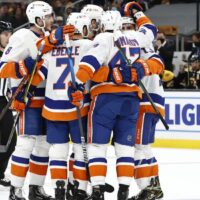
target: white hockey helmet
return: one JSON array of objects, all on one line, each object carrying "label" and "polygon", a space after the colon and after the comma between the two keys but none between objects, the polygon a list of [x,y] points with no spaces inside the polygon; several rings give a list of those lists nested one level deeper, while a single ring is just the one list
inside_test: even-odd
[{"label": "white hockey helmet", "polygon": [[119,11],[106,11],[102,16],[101,23],[103,31],[111,31],[120,30],[122,26],[121,19],[121,15]]},{"label": "white hockey helmet", "polygon": [[[81,35],[84,37],[88,37],[89,33],[89,30],[90,20],[87,16],[82,13],[76,12],[72,12],[67,19],[66,25],[67,24],[68,26],[69,24],[74,25],[76,30],[75,33],[83,34]],[[85,31],[86,29],[86,33]]]},{"label": "white hockey helmet", "polygon": [[44,26],[45,28],[45,23],[44,19],[46,15],[54,14],[53,13],[53,8],[47,3],[43,1],[35,1],[31,3],[27,6],[26,13],[26,14],[30,23],[35,24],[37,27],[42,28],[44,28],[39,26],[38,26],[36,22],[36,18],[38,17],[43,20]]},{"label": "white hockey helmet", "polygon": [[125,24],[130,24],[135,25],[135,23],[133,19],[134,18],[128,17],[122,17],[121,19],[122,25]]},{"label": "white hockey helmet", "polygon": [[[103,9],[99,6],[91,4],[87,4],[86,7],[85,5],[81,11],[81,13],[85,14],[88,18],[89,16],[90,22],[90,23],[91,27],[90,25],[91,30],[99,30],[100,28],[101,18],[103,13],[104,13]],[[92,27],[92,21],[95,20],[96,22],[97,27],[96,28]]]}]

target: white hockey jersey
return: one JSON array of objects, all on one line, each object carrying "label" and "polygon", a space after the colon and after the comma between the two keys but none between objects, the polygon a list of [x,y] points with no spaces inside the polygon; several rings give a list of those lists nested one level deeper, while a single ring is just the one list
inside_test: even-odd
[{"label": "white hockey jersey", "polygon": [[[48,120],[57,121],[69,121],[77,119],[76,107],[71,104],[69,100],[67,92],[68,88],[68,84],[71,80],[71,76],[69,64],[69,60],[66,47],[63,45],[53,49],[51,52],[50,52],[43,56],[44,62],[41,68],[38,72],[38,76],[39,74],[43,81],[46,79],[46,83],[45,100],[42,112],[42,116]],[[92,41],[81,39],[83,40],[70,41],[72,48],[72,55],[74,66],[74,70],[76,74],[78,68],[78,64],[82,56],[91,46]],[[86,116],[88,112],[89,108],[90,96],[88,92],[84,98],[84,105],[81,109],[81,115]]]},{"label": "white hockey jersey", "polygon": [[[164,91],[161,79],[160,79],[159,75],[155,74],[154,75],[148,76],[143,77],[142,82],[146,88],[155,104],[159,110],[162,115],[164,116],[165,111],[164,108],[165,99],[164,98]],[[155,113],[155,112],[148,99],[146,95],[143,93],[141,102],[140,103],[140,111],[142,112],[146,112]],[[150,59],[148,58],[158,59],[160,63],[161,62],[160,58],[155,52],[153,48],[153,47],[151,48],[146,48],[141,50],[141,58],[145,60]]]},{"label": "white hockey jersey", "polygon": [[[102,33],[96,36],[93,47],[84,56],[81,61],[79,65],[79,70],[76,76],[80,81],[84,82],[89,79],[92,79],[95,73],[99,70],[102,65],[107,66],[107,72],[113,68],[117,65],[121,66],[126,65],[125,60],[119,51],[119,50],[115,44],[115,39],[119,43],[123,51],[131,62],[132,63],[137,60],[140,56],[140,48],[149,47],[155,38],[154,32],[155,28],[153,24],[148,24],[148,27],[144,25],[141,25],[138,31],[134,31],[127,33],[123,33],[119,30],[117,33],[113,33],[105,32],[107,33]],[[112,81],[105,80],[102,82],[95,82],[91,89],[91,97],[95,96],[101,93],[105,93],[138,92],[140,95],[140,90],[136,83],[129,84],[125,83],[123,84],[117,85]]]},{"label": "white hockey jersey", "polygon": [[[36,58],[38,50],[37,49],[36,43],[39,39],[39,36],[32,32],[31,30],[27,29],[21,29],[17,31],[10,37],[9,42],[5,49],[4,53],[1,59],[1,62],[18,62],[30,56],[34,59]],[[44,102],[45,86],[45,82],[42,82],[37,88],[35,92],[35,96],[33,97],[29,106],[32,107],[42,107],[42,106]],[[11,86],[13,91],[17,88],[21,80],[11,79]]]}]

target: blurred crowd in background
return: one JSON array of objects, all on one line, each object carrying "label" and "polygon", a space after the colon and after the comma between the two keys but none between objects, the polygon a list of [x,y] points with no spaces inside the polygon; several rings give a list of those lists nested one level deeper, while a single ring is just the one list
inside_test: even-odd
[{"label": "blurred crowd in background", "polygon": [[[165,88],[174,89],[200,89],[200,32],[196,32],[191,35],[191,44],[187,51],[191,51],[190,55],[181,59],[184,63],[180,68],[178,72],[174,77],[172,81],[164,83]],[[78,0],[45,0],[53,6],[55,14],[55,22],[54,27],[64,24],[69,14],[72,12],[80,11],[84,5],[92,3],[100,6],[104,8],[104,10],[117,10],[121,11],[122,5],[129,0],[86,0],[82,1]],[[27,22],[26,14],[25,12],[27,5],[31,0],[24,0],[15,2],[11,2],[0,0],[0,20],[4,21],[8,21],[12,23],[14,28],[18,27],[23,24]],[[160,54],[164,61],[166,69],[174,73],[174,67],[173,60],[175,49],[175,37],[173,38],[167,37],[164,32],[160,31],[158,34],[155,44],[156,51]],[[168,5],[178,3],[189,3],[196,2],[196,0],[137,0],[143,6],[144,10],[150,9],[154,6],[160,4],[166,4]]]}]

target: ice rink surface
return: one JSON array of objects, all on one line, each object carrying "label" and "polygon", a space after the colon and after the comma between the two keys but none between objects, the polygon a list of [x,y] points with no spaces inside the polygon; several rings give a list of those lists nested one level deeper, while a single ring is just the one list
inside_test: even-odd
[{"label": "ice rink surface", "polygon": [[[160,165],[160,179],[162,188],[164,192],[164,200],[200,200],[200,150],[178,149],[174,149],[154,148],[153,150],[156,157]],[[115,192],[111,194],[106,194],[106,200],[116,200],[117,191],[118,189],[116,176],[115,169],[115,160],[113,148],[109,147],[108,155],[107,156],[109,165],[108,170],[107,182],[111,184],[115,187]],[[0,187],[0,200],[8,200],[8,193],[9,195],[8,189]],[[53,191],[51,187],[50,178],[48,173],[46,180],[45,188],[46,192],[53,195]],[[138,193],[138,190],[133,179],[130,191],[130,196]],[[24,189],[24,193],[26,197],[28,194],[28,177]],[[9,168],[6,173],[9,175]]]}]

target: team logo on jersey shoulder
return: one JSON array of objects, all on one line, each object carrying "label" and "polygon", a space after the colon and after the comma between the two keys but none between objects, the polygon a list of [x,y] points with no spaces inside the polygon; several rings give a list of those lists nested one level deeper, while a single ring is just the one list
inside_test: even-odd
[{"label": "team logo on jersey shoulder", "polygon": [[100,45],[99,44],[99,43],[97,43],[92,46],[95,48]]},{"label": "team logo on jersey shoulder", "polygon": [[9,47],[6,51],[5,53],[6,55],[9,54],[12,48],[13,47]]},{"label": "team logo on jersey shoulder", "polygon": [[147,31],[144,29],[142,28],[138,31],[141,32],[144,34],[146,34]]}]

